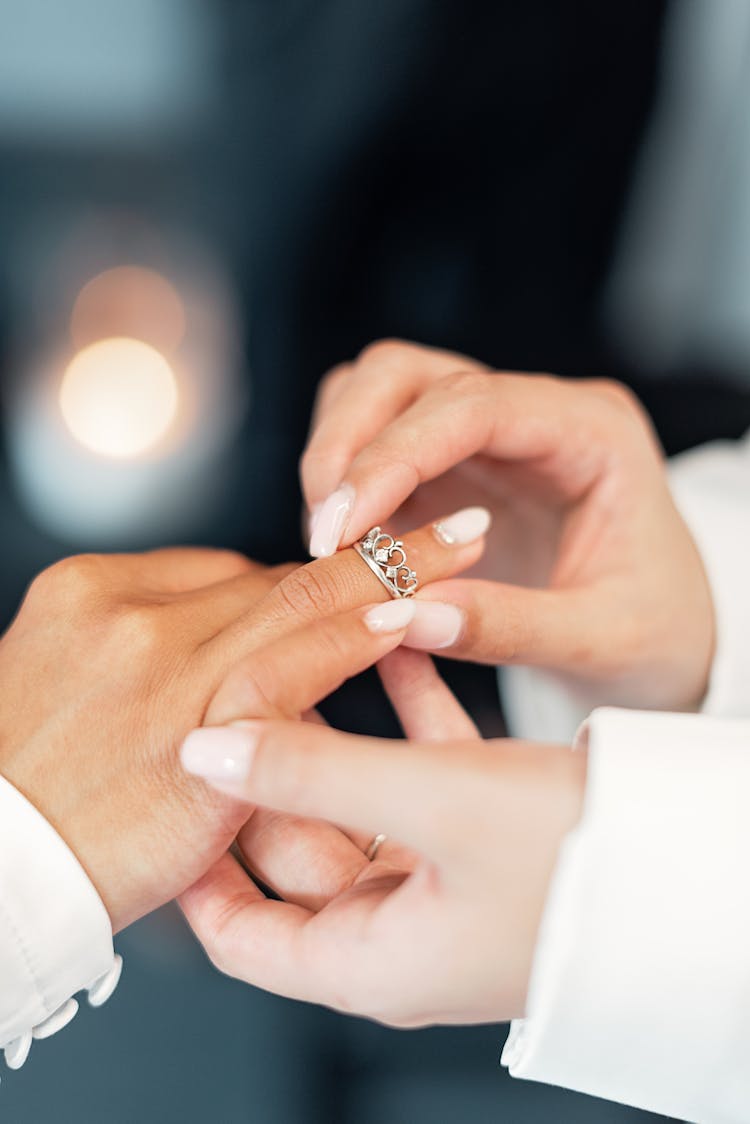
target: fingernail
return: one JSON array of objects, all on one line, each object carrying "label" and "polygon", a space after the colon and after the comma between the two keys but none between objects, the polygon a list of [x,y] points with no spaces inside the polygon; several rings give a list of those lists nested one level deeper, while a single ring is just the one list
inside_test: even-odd
[{"label": "fingernail", "polygon": [[407,627],[414,618],[416,609],[416,603],[410,599],[399,599],[376,605],[368,610],[364,615],[364,620],[367,627],[372,633],[386,633],[398,631]]},{"label": "fingernail", "polygon": [[247,778],[258,739],[254,731],[246,725],[202,727],[189,733],[181,748],[180,756],[183,767],[187,772],[210,781],[240,781]]},{"label": "fingernail", "polygon": [[470,507],[461,510],[441,521],[433,525],[434,534],[443,545],[450,546],[467,544],[474,541],[487,532],[491,522],[491,513],[484,507]]},{"label": "fingernail", "polygon": [[307,531],[308,539],[310,539],[314,530],[317,521],[317,517],[323,505],[321,501],[312,505],[308,513],[307,524]]},{"label": "fingernail", "polygon": [[334,554],[338,547],[346,527],[354,504],[355,492],[351,485],[343,485],[324,501],[315,519],[310,541],[310,554],[314,557],[325,557]]},{"label": "fingernail", "polygon": [[415,611],[413,619],[407,630],[403,643],[409,647],[433,651],[451,646],[457,641],[464,628],[466,618],[462,609],[450,603],[419,601],[415,603]]}]

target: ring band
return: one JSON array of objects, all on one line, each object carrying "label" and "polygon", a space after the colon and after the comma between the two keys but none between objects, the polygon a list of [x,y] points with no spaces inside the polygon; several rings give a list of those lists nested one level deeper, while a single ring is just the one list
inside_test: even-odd
[{"label": "ring band", "polygon": [[365,856],[370,862],[374,861],[381,846],[386,840],[387,836],[381,833],[375,836],[365,851]]},{"label": "ring band", "polygon": [[406,553],[403,543],[385,532],[379,527],[374,527],[359,541],[354,544],[355,549],[386,588],[392,598],[403,598],[412,596],[416,592],[419,583],[416,573],[408,566]]}]

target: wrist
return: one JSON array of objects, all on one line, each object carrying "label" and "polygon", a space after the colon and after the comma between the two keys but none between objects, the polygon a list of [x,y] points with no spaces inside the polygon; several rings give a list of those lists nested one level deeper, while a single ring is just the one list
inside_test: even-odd
[{"label": "wrist", "polygon": [[539,933],[550,889],[564,842],[580,822],[583,812],[587,772],[587,754],[585,749],[572,750],[567,746],[542,746],[526,743],[522,750],[530,756],[533,802],[522,814],[527,836],[518,850],[526,859],[520,859],[515,867],[518,934],[516,963],[508,976],[514,982],[507,997],[507,1006],[499,1015],[504,1019],[521,1017],[526,1009],[527,997]]}]

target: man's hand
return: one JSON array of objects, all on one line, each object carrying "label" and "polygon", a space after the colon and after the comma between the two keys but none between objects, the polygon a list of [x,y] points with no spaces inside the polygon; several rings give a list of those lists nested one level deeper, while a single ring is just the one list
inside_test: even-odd
[{"label": "man's hand", "polygon": [[[248,815],[247,805],[216,794],[186,775],[177,762],[177,748],[189,730],[205,721],[227,721],[221,684],[234,683],[252,715],[291,715],[304,707],[306,680],[299,681],[291,642],[279,664],[263,655],[267,644],[350,608],[387,599],[383,587],[354,551],[306,566],[267,570],[236,555],[212,551],[168,550],[143,555],[85,556],[65,560],[41,574],[33,584],[12,627],[0,643],[0,772],[40,810],[71,848],[97,887],[116,931],[181,892],[225,852]],[[426,579],[453,574],[478,559],[483,543],[446,549],[426,527],[408,538],[409,557]],[[336,635],[318,622],[303,639],[327,679],[310,670],[310,683],[333,690],[347,674],[336,660]],[[359,658],[348,662],[358,671],[401,640],[404,630],[371,632],[359,621]]]}]

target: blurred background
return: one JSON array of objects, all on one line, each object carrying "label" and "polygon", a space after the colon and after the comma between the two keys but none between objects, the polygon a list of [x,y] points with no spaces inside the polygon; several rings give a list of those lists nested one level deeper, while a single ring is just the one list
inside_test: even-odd
[{"label": "blurred background", "polygon": [[[32,575],[66,553],[192,542],[234,547],[266,562],[303,558],[296,470],[317,382],[326,369],[380,336],[400,336],[464,351],[498,367],[622,378],[644,398],[669,453],[750,428],[750,0],[602,3],[492,0],[160,0],[0,0],[0,619],[7,625]],[[650,1115],[509,1078],[498,1066],[503,1027],[395,1032],[263,995],[214,973],[172,908],[123,933],[124,981],[107,1008],[81,1014],[63,1034],[36,1046],[24,1070],[3,1076],[0,1119],[9,1122],[326,1124],[645,1123]],[[391,733],[383,702],[367,677],[332,700],[331,717],[349,728]],[[488,669],[445,669],[487,733],[501,729],[494,677]]]}]

